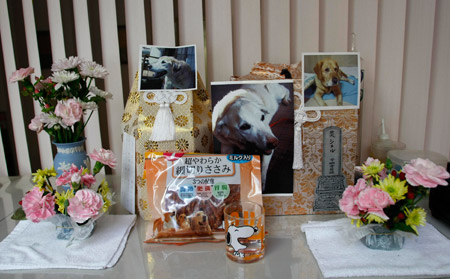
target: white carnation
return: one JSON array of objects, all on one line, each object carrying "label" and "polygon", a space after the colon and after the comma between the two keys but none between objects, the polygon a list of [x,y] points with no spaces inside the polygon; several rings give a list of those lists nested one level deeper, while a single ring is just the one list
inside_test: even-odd
[{"label": "white carnation", "polygon": [[109,74],[104,67],[92,61],[89,61],[81,63],[80,68],[80,75],[85,76],[97,78],[104,78]]},{"label": "white carnation", "polygon": [[79,75],[76,73],[63,70],[63,71],[54,72],[51,79],[54,82],[60,84],[65,84],[69,82],[73,81],[79,78]]},{"label": "white carnation", "polygon": [[51,70],[54,72],[66,70],[75,68],[83,62],[79,57],[70,56],[69,58],[60,59],[55,63],[52,66]]},{"label": "white carnation", "polygon": [[52,128],[56,125],[61,125],[62,122],[60,118],[53,114],[42,113],[40,116],[40,120],[44,125],[44,126],[48,128]]},{"label": "white carnation", "polygon": [[90,88],[90,93],[91,93],[97,96],[101,97],[105,99],[112,99],[113,97],[112,93],[105,91],[102,90],[94,86],[93,86],[91,87]]}]

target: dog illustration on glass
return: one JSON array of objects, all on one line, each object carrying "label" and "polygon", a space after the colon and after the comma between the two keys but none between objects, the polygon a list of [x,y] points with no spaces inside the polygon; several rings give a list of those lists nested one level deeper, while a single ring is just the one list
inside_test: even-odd
[{"label": "dog illustration on glass", "polygon": [[240,253],[239,250],[243,250],[243,249],[247,248],[247,245],[242,244],[239,240],[240,239],[245,239],[250,237],[256,233],[258,232],[258,227],[246,226],[239,226],[237,227],[233,225],[229,227],[228,228],[226,238],[227,245],[232,247],[234,250],[234,254],[235,256],[244,257],[243,253]]}]

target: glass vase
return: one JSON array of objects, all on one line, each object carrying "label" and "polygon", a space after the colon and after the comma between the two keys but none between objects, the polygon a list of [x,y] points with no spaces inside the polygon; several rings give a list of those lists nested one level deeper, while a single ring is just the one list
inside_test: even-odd
[{"label": "glass vase", "polygon": [[91,236],[95,228],[96,221],[91,219],[81,225],[73,221],[69,216],[61,214],[57,214],[49,220],[55,225],[56,233],[56,239],[67,240],[71,239],[76,240],[82,240],[86,239]]},{"label": "glass vase", "polygon": [[403,248],[405,237],[401,235],[382,226],[375,226],[372,228],[372,232],[361,239],[365,246],[371,249],[384,250],[388,251],[399,250]]}]

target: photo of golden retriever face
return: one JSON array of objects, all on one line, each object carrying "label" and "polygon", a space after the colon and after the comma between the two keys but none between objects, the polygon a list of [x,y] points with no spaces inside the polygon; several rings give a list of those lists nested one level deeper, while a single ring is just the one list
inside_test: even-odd
[{"label": "photo of golden retriever face", "polygon": [[188,220],[185,214],[183,213],[182,213],[177,216],[177,224],[179,228],[180,229],[184,230],[188,230],[190,229],[190,225]]},{"label": "photo of golden retriever face", "polygon": [[343,98],[339,82],[342,80],[350,83],[354,85],[354,81],[350,80],[346,74],[340,69],[338,64],[335,60],[330,58],[326,58],[318,62],[314,68],[314,71],[316,74],[315,82],[317,87],[315,93],[314,98],[317,103],[321,106],[327,106],[322,97],[326,93],[333,93],[336,98],[338,107],[343,105]]},{"label": "photo of golden retriever face", "polygon": [[209,224],[207,215],[202,211],[197,211],[193,217],[191,217],[190,222],[190,228],[198,235],[211,235],[212,233],[211,228]]},{"label": "photo of golden retriever face", "polygon": [[[212,83],[213,108],[212,117],[212,131],[216,142],[214,148],[215,152],[223,154],[244,154],[261,156],[261,175],[263,194],[266,189],[266,183],[272,158],[277,149],[284,154],[276,158],[286,161],[293,157],[290,141],[294,139],[290,130],[293,126],[293,82],[279,82],[262,81],[247,83]],[[282,183],[272,183],[272,193],[283,188]],[[275,134],[273,129],[277,129],[279,133],[287,140],[281,141]],[[277,168],[282,168],[281,163],[276,161]],[[278,113],[277,118],[273,121],[274,116]],[[285,125],[280,131],[281,125]],[[274,127],[279,122],[278,126]]]},{"label": "photo of golden retriever face", "polygon": [[180,89],[195,88],[195,74],[189,65],[185,61],[176,59],[176,58],[168,56],[161,56],[156,62],[149,65],[148,70],[155,73],[153,78],[162,77],[164,76],[164,89]]}]

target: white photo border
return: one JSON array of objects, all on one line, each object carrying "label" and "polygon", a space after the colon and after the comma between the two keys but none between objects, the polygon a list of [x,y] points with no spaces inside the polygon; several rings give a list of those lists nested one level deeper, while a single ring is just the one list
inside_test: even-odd
[{"label": "white photo border", "polygon": [[[279,80],[249,80],[227,81],[214,81],[210,82],[211,88],[212,86],[221,85],[229,85],[260,84],[268,84],[272,83],[281,84],[292,84],[292,94],[294,94],[294,80],[292,79],[283,79]],[[280,198],[292,198],[296,190],[295,188],[294,181],[294,170],[292,170],[293,174],[292,175],[293,180],[292,183],[292,192],[286,193],[263,193],[262,195],[263,197]],[[295,120],[295,105],[294,107],[294,122]],[[213,89],[211,89],[211,94],[213,93]],[[213,110],[213,104],[211,104]],[[292,147],[295,149],[296,147],[297,146]],[[293,151],[293,155],[294,157],[294,153]]]},{"label": "white photo border", "polygon": [[[140,45],[139,48],[139,61],[138,84],[138,91],[142,92],[146,92],[169,91],[188,91],[197,90],[198,86],[197,71],[198,71],[197,56],[197,51],[196,46],[197,45],[193,44],[191,45],[175,46],[171,46],[149,45]],[[173,49],[188,48],[190,47],[194,47],[194,52],[195,70],[194,68],[195,85],[193,88],[171,89],[141,89],[142,79],[142,67],[143,63],[142,61],[143,53],[143,49],[145,48],[149,49],[153,48],[166,49]]]},{"label": "white photo border", "polygon": [[[361,87],[361,73],[360,56],[360,52],[306,52],[302,54],[302,101],[304,105],[304,111],[328,110],[337,110],[356,109],[360,109]],[[309,75],[307,78],[305,71],[305,56],[319,56],[329,57],[333,58],[333,56],[356,56],[357,64],[353,67],[357,67],[357,76],[350,75],[356,77],[357,87],[357,99],[355,105],[331,106],[307,106],[307,103],[305,101],[305,83],[307,79],[311,78]]]}]

